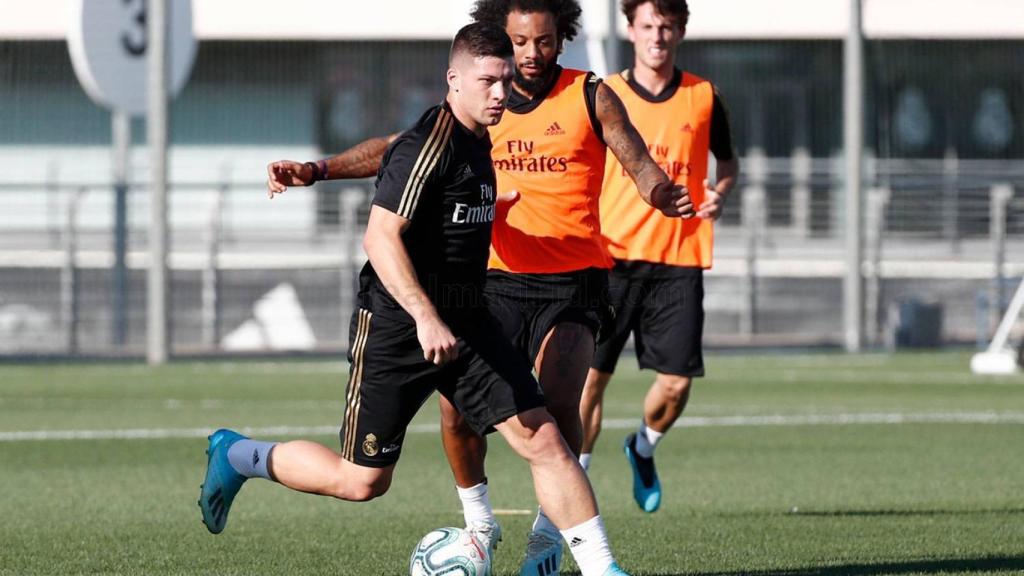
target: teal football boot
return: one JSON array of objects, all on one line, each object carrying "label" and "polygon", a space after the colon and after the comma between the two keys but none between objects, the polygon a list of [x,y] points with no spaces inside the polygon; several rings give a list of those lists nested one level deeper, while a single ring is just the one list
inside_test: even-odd
[{"label": "teal football boot", "polygon": [[661,488],[655,467],[653,458],[645,458],[636,453],[636,432],[626,438],[624,445],[624,451],[633,473],[633,493],[634,499],[640,508],[649,514],[659,509],[661,499]]},{"label": "teal football boot", "polygon": [[235,497],[247,478],[238,473],[231,465],[228,459],[228,450],[235,442],[247,438],[229,429],[220,429],[208,437],[209,445],[207,450],[208,464],[204,482],[201,487],[201,495],[198,503],[202,511],[203,523],[212,534],[219,534],[224,530],[231,505]]}]

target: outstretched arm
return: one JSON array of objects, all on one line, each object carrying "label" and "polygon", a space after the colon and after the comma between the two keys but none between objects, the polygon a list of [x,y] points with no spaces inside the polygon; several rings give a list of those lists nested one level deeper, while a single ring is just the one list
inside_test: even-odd
[{"label": "outstretched arm", "polygon": [[612,89],[601,83],[596,90],[596,116],[601,125],[605,142],[633,180],[641,197],[648,203],[669,216],[691,217],[694,213],[693,206],[685,187],[674,185],[671,180],[652,158],[642,138],[629,119],[624,106]]},{"label": "outstretched arm", "polygon": [[376,174],[388,145],[398,137],[398,133],[388,136],[369,139],[343,152],[318,163],[302,163],[286,160],[275,162],[268,165],[268,195],[272,199],[275,194],[283,193],[290,186],[308,186],[319,180],[351,179],[372,177]]},{"label": "outstretched arm", "polygon": [[327,179],[348,179],[372,177],[377,173],[386,149],[400,134],[396,133],[388,136],[369,139],[337,155],[331,157],[326,160],[327,168]]}]

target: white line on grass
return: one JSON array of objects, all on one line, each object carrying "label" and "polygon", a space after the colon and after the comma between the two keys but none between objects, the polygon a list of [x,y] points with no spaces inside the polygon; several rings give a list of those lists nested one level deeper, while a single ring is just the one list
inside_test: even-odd
[{"label": "white line on grass", "polygon": [[[930,423],[947,424],[1024,424],[1024,412],[934,412],[930,413],[871,413],[727,416],[717,417],[684,417],[675,427],[746,427],[769,426],[803,426]],[[137,429],[85,430],[41,430],[0,432],[0,442],[84,440],[120,440],[202,438],[213,432],[211,428],[143,428]],[[238,428],[239,432],[248,436],[271,437],[332,435],[338,433],[340,427],[336,426],[287,426]],[[628,429],[637,425],[637,419],[606,419],[603,424],[604,429]],[[439,430],[439,423],[410,425],[408,434],[434,433]]]}]

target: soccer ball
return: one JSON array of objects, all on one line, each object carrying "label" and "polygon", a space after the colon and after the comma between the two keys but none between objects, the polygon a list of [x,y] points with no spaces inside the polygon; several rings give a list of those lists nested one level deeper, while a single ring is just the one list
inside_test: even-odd
[{"label": "soccer ball", "polygon": [[413,551],[410,561],[409,572],[410,576],[490,576],[491,572],[490,559],[482,543],[467,530],[452,527],[434,529],[422,538]]}]

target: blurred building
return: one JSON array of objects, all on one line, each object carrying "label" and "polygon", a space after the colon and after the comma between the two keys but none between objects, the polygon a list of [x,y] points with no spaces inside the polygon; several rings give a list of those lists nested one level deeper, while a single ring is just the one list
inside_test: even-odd
[{"label": "blurred building", "polygon": [[[196,341],[202,319],[197,303],[205,234],[213,208],[224,223],[221,247],[231,268],[251,279],[252,289],[228,288],[221,301],[236,308],[225,329],[245,319],[254,298],[273,284],[258,269],[297,269],[300,298],[332,312],[311,314],[319,340],[343,345],[346,287],[338,281],[338,243],[349,238],[348,192],[365,194],[365,185],[330,184],[288,195],[272,206],[265,204],[263,182],[266,162],[281,158],[313,159],[372,137],[401,130],[443,95],[442,71],[451,35],[467,21],[471,0],[381,0],[370,4],[317,0],[195,0],[192,7],[199,48],[190,82],[171,106],[171,219],[180,280],[192,293],[177,305],[194,311],[178,332],[178,343]],[[946,303],[946,337],[962,341],[979,332],[977,295],[999,299],[990,282],[1024,271],[1024,204],[1012,196],[1005,207],[1004,264],[993,264],[993,188],[1024,191],[1024,3],[1017,0],[864,0],[867,113],[867,187],[886,191],[878,229],[882,284],[872,313],[875,335],[883,332],[889,306],[908,293]],[[719,237],[720,291],[709,290],[709,341],[747,341],[758,334],[794,334],[793,342],[833,341],[840,330],[838,295],[842,244],[842,41],[848,26],[847,0],[690,0],[691,21],[680,59],[686,69],[714,80],[729,106],[735,140],[745,168],[741,194],[730,205]],[[66,48],[69,2],[63,0],[6,3],[0,25],[0,225],[0,349],[20,349],[15,342],[4,345],[3,306],[54,308],[68,198],[84,190],[76,221],[84,269],[91,270],[98,341],[106,339],[105,276],[112,223],[110,113],[92,103],[77,83]],[[584,0],[585,33],[568,47],[562,62],[607,73],[609,57],[603,44],[613,12],[605,0]],[[144,192],[147,165],[143,121],[135,120],[132,182]],[[145,194],[132,194],[130,216],[133,249],[145,245]],[[633,60],[621,14],[615,22],[620,67]],[[760,272],[749,270],[752,225],[764,225],[757,242]],[[321,274],[303,294],[301,277]],[[133,330],[142,330],[140,312],[133,316]],[[795,289],[790,280],[801,275],[807,280]]]}]

